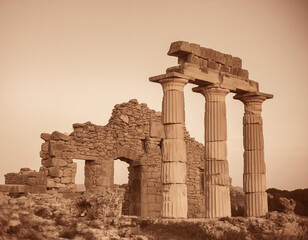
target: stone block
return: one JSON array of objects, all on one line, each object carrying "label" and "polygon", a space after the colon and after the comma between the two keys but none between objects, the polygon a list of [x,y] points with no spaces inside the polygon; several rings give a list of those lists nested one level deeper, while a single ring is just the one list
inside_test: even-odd
[{"label": "stone block", "polygon": [[41,151],[46,152],[48,152],[49,148],[49,142],[46,142],[42,144],[41,147]]},{"label": "stone block", "polygon": [[124,123],[128,124],[129,122],[129,117],[126,115],[121,115],[120,118]]},{"label": "stone block", "polygon": [[266,167],[264,159],[264,151],[262,150],[253,150],[251,151],[245,151],[244,154],[244,173],[260,173],[265,174],[266,172]]},{"label": "stone block", "polygon": [[186,163],[180,162],[164,162],[163,161],[162,166],[161,180],[163,184],[180,183],[186,183]]},{"label": "stone block", "polygon": [[192,51],[192,53],[197,56],[201,57],[201,50],[200,45],[193,43],[190,44]]},{"label": "stone block", "polygon": [[208,160],[227,160],[227,142],[225,141],[215,141],[213,142],[205,142],[205,159]]},{"label": "stone block", "polygon": [[221,72],[230,73],[230,68],[226,65],[222,65],[220,70]]},{"label": "stone block", "polygon": [[244,149],[248,151],[249,150],[263,150],[264,148],[263,129],[263,125],[257,124],[248,124],[243,126],[243,135]]},{"label": "stone block", "polygon": [[171,43],[170,48],[168,52],[168,55],[173,56],[179,57],[185,55],[186,55],[192,52],[192,51],[191,47],[189,43],[184,41],[179,41]]},{"label": "stone block", "polygon": [[222,53],[218,51],[213,51],[213,59],[214,61],[219,63],[224,64],[226,63],[225,55]]},{"label": "stone block", "polygon": [[54,180],[50,178],[47,178],[47,182],[46,187],[49,188],[53,188],[57,185],[54,184],[56,184]]},{"label": "stone block", "polygon": [[166,184],[168,185],[163,185],[162,194],[162,217],[167,218],[187,218],[187,189],[186,184]]},{"label": "stone block", "polygon": [[226,63],[224,63],[228,66],[232,67],[233,65],[233,60],[232,55],[228,54],[225,54],[224,56],[226,60]]},{"label": "stone block", "polygon": [[237,76],[239,72],[240,69],[236,67],[232,67],[231,74],[232,74]]},{"label": "stone block", "polygon": [[68,148],[67,144],[60,142],[51,141],[50,144],[50,155],[56,157],[61,157],[64,151],[68,149]]},{"label": "stone block", "polygon": [[186,144],[184,140],[174,139],[167,139],[163,140],[162,148],[163,162],[185,162],[187,161],[186,156]]},{"label": "stone block", "polygon": [[259,115],[245,114],[243,118],[243,125],[250,124],[258,124],[262,125],[263,123],[263,121],[261,115]]},{"label": "stone block", "polygon": [[72,170],[69,168],[67,168],[63,170],[63,177],[67,177],[72,176]]},{"label": "stone block", "polygon": [[230,191],[229,186],[223,186],[207,184],[205,186],[205,217],[208,218],[230,217],[231,217],[231,208],[230,195]]},{"label": "stone block", "polygon": [[210,59],[208,61],[208,68],[210,68],[216,70],[218,69],[218,65],[217,64],[214,60]]},{"label": "stone block", "polygon": [[242,59],[241,59],[238,57],[233,57],[232,61],[233,59],[233,66],[236,68],[240,68],[238,69],[242,68]]},{"label": "stone block", "polygon": [[186,62],[197,65],[201,64],[200,63],[199,57],[193,54],[189,54],[188,56],[187,54]]},{"label": "stone block", "polygon": [[164,124],[179,123],[185,123],[184,99],[184,93],[183,91],[171,90],[167,90],[169,91],[164,91],[164,94],[162,108],[162,123]]},{"label": "stone block", "polygon": [[243,175],[243,191],[246,192],[265,192],[266,188],[266,175],[264,174],[254,174],[246,173],[244,174]]},{"label": "stone block", "polygon": [[65,166],[67,165],[67,161],[63,159],[59,158],[50,158],[52,159],[48,159],[44,162],[44,166],[48,167],[52,167],[61,166],[59,167]]},{"label": "stone block", "polygon": [[63,173],[63,171],[58,167],[52,167],[48,168],[48,175],[52,177],[62,177]]},{"label": "stone block", "polygon": [[213,174],[209,175],[205,174],[205,184],[217,185],[224,186],[230,186],[231,184],[231,179],[228,174]]},{"label": "stone block", "polygon": [[40,157],[43,159],[48,159],[49,157],[49,153],[42,151],[40,151]]},{"label": "stone block", "polygon": [[213,59],[213,55],[214,51],[213,49],[205,48],[206,47],[202,47],[200,48],[201,52],[201,57],[205,59]]},{"label": "stone block", "polygon": [[164,128],[162,124],[157,122],[151,122],[150,125],[150,137],[163,138],[165,137],[164,130]]},{"label": "stone block", "polygon": [[244,69],[239,69],[238,76],[245,78],[245,79],[249,79],[249,74],[248,70]]},{"label": "stone block", "polygon": [[69,140],[69,136],[65,134],[61,133],[57,131],[55,131],[51,134],[51,138],[49,139],[57,141],[60,140],[67,141]]},{"label": "stone block", "polygon": [[168,139],[184,139],[184,125],[182,124],[167,124],[165,125],[164,126],[165,138]]},{"label": "stone block", "polygon": [[25,192],[25,185],[21,185],[9,184],[0,184],[0,192],[17,193],[21,193]]},{"label": "stone block", "polygon": [[51,134],[47,133],[41,133],[40,138],[41,136],[41,140],[42,139],[45,141],[49,141],[51,136]]},{"label": "stone block", "polygon": [[61,179],[61,183],[65,184],[72,183],[73,183],[72,178],[70,177],[62,177]]},{"label": "stone block", "polygon": [[268,211],[268,206],[267,193],[265,192],[259,192],[257,193],[245,193],[245,213],[244,211],[245,216],[250,217],[260,217],[266,215],[266,214]]}]

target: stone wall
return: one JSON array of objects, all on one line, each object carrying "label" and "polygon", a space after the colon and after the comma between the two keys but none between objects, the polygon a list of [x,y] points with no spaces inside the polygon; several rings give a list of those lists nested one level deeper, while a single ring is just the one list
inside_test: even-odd
[{"label": "stone wall", "polygon": [[[146,104],[140,104],[135,100],[131,100],[127,103],[119,104],[115,106],[108,124],[104,126],[95,125],[90,122],[73,124],[73,132],[68,135],[55,131],[51,133],[42,133],[41,138],[45,141],[42,145],[40,155],[42,159],[42,166],[39,173],[44,175],[44,183],[49,193],[58,192],[76,192],[75,178],[77,165],[72,161],[76,159],[85,160],[85,183],[86,191],[99,193],[114,185],[114,160],[119,159],[128,163],[129,178],[127,194],[128,202],[128,214],[132,215],[156,217],[160,216],[162,198],[161,171],[162,156],[161,149],[161,143],[164,136],[164,131],[161,122],[161,113],[148,108]],[[202,145],[189,136],[189,132],[185,131],[185,139],[187,146],[187,178],[188,200],[188,217],[204,217],[204,196],[202,186],[204,168],[203,159],[204,149]],[[13,175],[7,175],[7,183],[14,183],[10,180]],[[28,184],[22,180],[17,184]]]},{"label": "stone wall", "polygon": [[25,185],[26,187],[23,191],[29,192],[42,193],[46,192],[46,180],[47,172],[44,172],[42,169],[38,172],[29,168],[21,168],[19,173],[9,173],[5,174],[5,184],[10,185]]}]

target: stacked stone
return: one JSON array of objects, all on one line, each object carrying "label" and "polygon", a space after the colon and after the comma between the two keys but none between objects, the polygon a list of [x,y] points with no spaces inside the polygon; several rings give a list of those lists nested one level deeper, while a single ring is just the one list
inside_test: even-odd
[{"label": "stacked stone", "polygon": [[188,202],[188,218],[205,218],[205,206],[204,183],[204,146],[193,138],[190,137],[188,132],[185,130],[185,137],[187,156],[187,181],[186,179]]},{"label": "stacked stone", "polygon": [[162,204],[162,217],[169,218],[187,218],[187,198],[186,175],[186,145],[184,139],[185,111],[184,113],[184,87],[188,81],[187,79],[177,78],[167,78],[162,80],[158,83],[162,84],[164,94],[162,106],[162,122],[164,126],[165,138],[162,147],[162,165],[161,180],[163,185]]},{"label": "stacked stone", "polygon": [[249,93],[247,94],[237,94],[234,98],[243,102],[245,106],[245,111],[243,119],[244,147],[244,164],[243,185],[243,189],[245,193],[245,216],[262,216],[266,214],[268,210],[266,187],[266,168],[264,158],[263,123],[261,115],[262,107],[262,102],[268,98],[273,96],[257,93]]},{"label": "stacked stone", "polygon": [[37,172],[34,170],[29,169],[31,168],[21,168],[19,173],[9,173],[5,175],[5,184],[12,185],[25,185],[24,188],[26,192],[41,193],[47,192],[46,191],[46,172],[42,171]]},{"label": "stacked stone", "polygon": [[218,51],[209,48],[201,47],[198,44],[190,43],[183,41],[172,42],[168,54],[169,55],[178,57],[178,63],[181,65],[185,63],[188,63],[196,65],[200,68],[201,71],[206,72],[208,68],[231,74],[237,76],[247,79],[249,78],[249,74],[247,70],[242,69],[242,60],[229,54],[224,54]]},{"label": "stacked stone", "polygon": [[206,101],[205,106],[205,216],[208,218],[222,217],[231,216],[230,191],[231,180],[229,174],[227,156],[227,132],[226,111],[225,96],[228,94],[229,90],[228,90],[213,86],[208,87],[200,87],[193,90],[202,93],[205,97]]},{"label": "stacked stone", "polygon": [[74,184],[77,164],[72,162],[72,155],[69,149],[69,136],[54,130],[53,134],[43,133],[41,134],[41,138],[46,141],[42,145],[40,154],[42,158],[42,169],[48,171],[46,184],[47,190],[61,192],[76,192],[76,185]]}]

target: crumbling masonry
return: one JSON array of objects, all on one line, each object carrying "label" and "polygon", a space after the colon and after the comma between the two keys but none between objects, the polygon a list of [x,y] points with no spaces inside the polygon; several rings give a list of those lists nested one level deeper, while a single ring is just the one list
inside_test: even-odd
[{"label": "crumbling masonry", "polygon": [[[73,124],[74,131],[68,135],[56,131],[51,134],[44,133],[40,136],[44,141],[41,151],[42,165],[39,172],[24,169],[19,173],[6,174],[6,185],[2,186],[2,191],[59,192],[76,192],[75,178],[76,166],[72,159],[81,159],[85,161],[85,183],[86,191],[99,192],[114,185],[114,160],[119,159],[129,164],[128,200],[129,204],[128,214],[146,217],[185,218],[210,218],[231,216],[230,197],[230,180],[227,157],[227,128],[225,96],[230,93],[235,93],[234,99],[244,102],[245,110],[243,119],[244,139],[244,172],[243,176],[246,208],[245,212],[246,216],[261,216],[267,213],[267,202],[265,174],[264,149],[261,111],[263,101],[274,96],[259,92],[258,83],[249,79],[247,70],[242,69],[242,60],[236,57],[186,42],[180,41],[171,44],[168,55],[178,57],[178,65],[167,69],[165,74],[151,77],[150,81],[160,83],[163,89],[162,113],[151,110],[144,104],[139,104],[136,99],[116,106],[107,125],[100,127],[89,122],[82,124]],[[192,90],[205,96],[205,116],[204,120],[205,138],[205,146],[191,138],[185,128],[184,86],[189,83],[198,85]]]}]

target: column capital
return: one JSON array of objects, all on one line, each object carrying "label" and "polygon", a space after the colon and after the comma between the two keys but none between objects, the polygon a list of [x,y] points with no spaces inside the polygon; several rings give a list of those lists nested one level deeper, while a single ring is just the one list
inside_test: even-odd
[{"label": "column capital", "polygon": [[247,93],[238,93],[232,98],[239,100],[244,103],[245,107],[245,113],[257,114],[261,114],[262,110],[262,104],[265,100],[273,98],[273,95],[259,92],[249,92]]},{"label": "column capital", "polygon": [[230,90],[223,88],[222,88],[217,85],[208,85],[206,86],[199,86],[192,89],[194,91],[192,92],[201,93],[206,99],[206,101],[224,101],[225,97],[230,91]]},{"label": "column capital", "polygon": [[242,101],[244,104],[252,102],[258,103],[262,103],[264,101],[268,99],[272,99],[273,97],[273,95],[272,94],[268,94],[259,92],[248,92],[246,93],[238,93],[233,97],[234,99]]},{"label": "column capital", "polygon": [[175,72],[171,72],[169,73],[160,75],[149,78],[150,81],[160,83],[162,86],[164,91],[173,90],[183,91],[185,85],[189,82],[190,78],[185,75]]}]

